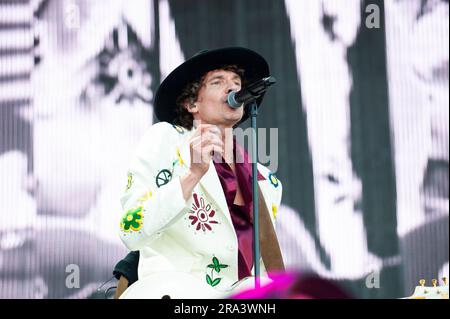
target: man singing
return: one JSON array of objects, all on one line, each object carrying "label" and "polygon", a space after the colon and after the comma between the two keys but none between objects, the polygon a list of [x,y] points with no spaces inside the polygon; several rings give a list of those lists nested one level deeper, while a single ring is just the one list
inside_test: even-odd
[{"label": "man singing", "polygon": [[[157,91],[154,104],[155,113],[161,122],[150,127],[140,143],[128,173],[128,183],[122,201],[124,215],[120,222],[120,238],[131,251],[139,251],[138,283],[155,277],[154,283],[163,282],[173,287],[172,291],[184,291],[184,298],[195,297],[198,289],[227,291],[237,282],[254,274],[253,245],[253,213],[251,160],[243,147],[233,138],[232,129],[250,116],[245,107],[231,108],[227,103],[227,95],[233,91],[239,91],[245,84],[270,75],[268,64],[262,56],[248,49],[234,47],[201,52],[186,61],[169,74]],[[282,183],[265,167],[258,163],[261,261],[262,276],[267,272],[284,270],[283,261],[273,224],[282,196]],[[172,274],[186,274],[190,280],[181,282]],[[169,289],[163,294],[172,297],[170,293]],[[258,107],[262,100],[261,96],[257,101]]]}]

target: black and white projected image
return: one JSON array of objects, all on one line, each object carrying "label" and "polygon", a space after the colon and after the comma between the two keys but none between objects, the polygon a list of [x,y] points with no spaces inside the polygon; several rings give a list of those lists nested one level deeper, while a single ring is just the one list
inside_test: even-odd
[{"label": "black and white projected image", "polygon": [[390,111],[396,151],[397,214],[400,245],[404,266],[404,277],[406,289],[411,291],[417,283],[418,278],[437,278],[448,277],[448,246],[449,242],[448,225],[449,203],[448,178],[449,156],[449,90],[449,28],[448,24],[449,10],[448,1],[397,1],[386,4],[386,18],[387,52],[390,74]]},{"label": "black and white projected image", "polygon": [[[129,156],[143,132],[153,121],[151,103],[153,91],[152,87],[151,58],[154,38],[151,27],[152,4],[146,1],[135,1],[134,5],[124,6],[124,1],[48,1],[1,5],[19,20],[27,11],[29,20],[21,21],[10,18],[9,27],[1,31],[8,42],[11,48],[4,47],[5,55],[10,53],[12,62],[21,60],[16,58],[22,50],[31,67],[26,78],[30,94],[27,98],[28,104],[16,106],[17,102],[9,100],[2,101],[2,130],[8,129],[2,137],[2,169],[7,175],[2,180],[6,201],[2,203],[1,217],[14,223],[2,223],[2,260],[0,274],[5,283],[0,291],[0,296],[9,298],[86,298],[112,276],[112,266],[127,253],[113,229],[122,212],[118,198],[127,184],[123,172]],[[29,37],[31,48],[15,42],[11,30]],[[20,219],[11,218],[12,211],[20,211]],[[79,278],[67,280],[68,276],[79,272]],[[14,27],[15,23],[19,26],[30,24],[29,28]],[[17,79],[11,75],[11,86]]]}]

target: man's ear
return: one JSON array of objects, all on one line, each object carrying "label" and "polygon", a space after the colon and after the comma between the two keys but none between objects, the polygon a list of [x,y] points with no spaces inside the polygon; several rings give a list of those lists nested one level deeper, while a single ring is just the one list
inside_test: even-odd
[{"label": "man's ear", "polygon": [[198,112],[198,111],[197,107],[195,103],[186,102],[184,105],[186,109],[189,113],[194,114]]}]

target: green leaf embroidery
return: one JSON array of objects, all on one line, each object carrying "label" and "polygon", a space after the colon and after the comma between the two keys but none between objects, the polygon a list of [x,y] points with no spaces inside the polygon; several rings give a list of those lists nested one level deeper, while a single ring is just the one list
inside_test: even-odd
[{"label": "green leaf embroidery", "polygon": [[211,277],[207,274],[206,276],[206,280],[208,284],[212,286],[213,281],[212,281]]},{"label": "green leaf embroidery", "polygon": [[217,257],[214,256],[212,260],[214,264],[214,265],[216,268],[219,264],[219,259],[218,261]]},{"label": "green leaf embroidery", "polygon": [[222,278],[216,278],[213,282],[212,280],[211,286],[213,287],[219,284]]},{"label": "green leaf embroidery", "polygon": [[220,270],[228,267],[228,265],[220,264],[220,263],[217,257],[213,257],[212,262],[213,260],[213,264],[208,265],[208,268],[212,268],[218,273],[220,273]]}]

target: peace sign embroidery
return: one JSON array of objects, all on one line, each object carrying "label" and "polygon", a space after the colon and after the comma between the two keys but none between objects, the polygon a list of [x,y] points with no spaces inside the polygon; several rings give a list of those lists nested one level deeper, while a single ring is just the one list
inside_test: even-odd
[{"label": "peace sign embroidery", "polygon": [[159,172],[158,173],[156,177],[156,181],[155,181],[158,188],[169,183],[172,178],[172,174],[169,170],[165,169],[164,169]]}]

